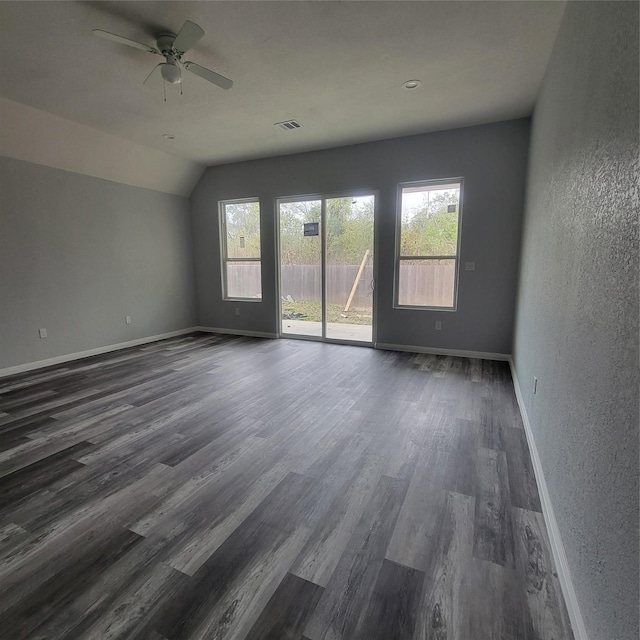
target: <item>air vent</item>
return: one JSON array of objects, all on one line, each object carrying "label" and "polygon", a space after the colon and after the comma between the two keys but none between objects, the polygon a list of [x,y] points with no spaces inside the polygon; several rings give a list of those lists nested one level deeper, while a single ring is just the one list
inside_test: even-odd
[{"label": "air vent", "polygon": [[301,128],[303,126],[295,120],[288,120],[286,121],[274,123],[274,125],[281,129],[285,131],[289,131]]}]

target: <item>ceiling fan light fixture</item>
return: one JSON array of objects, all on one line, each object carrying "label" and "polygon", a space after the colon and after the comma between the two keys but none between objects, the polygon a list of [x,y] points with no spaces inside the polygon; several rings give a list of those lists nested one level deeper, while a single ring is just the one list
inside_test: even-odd
[{"label": "ceiling fan light fixture", "polygon": [[414,79],[410,79],[412,80],[408,80],[403,83],[403,88],[407,90],[413,90],[419,88],[422,84],[420,80]]},{"label": "ceiling fan light fixture", "polygon": [[168,63],[161,63],[161,74],[163,79],[167,82],[171,84],[178,84],[182,82],[181,73],[179,68],[176,64]]},{"label": "ceiling fan light fixture", "polygon": [[155,66],[143,82],[144,85],[153,77],[157,76],[157,71],[160,67],[166,101],[166,83],[181,85],[180,95],[182,95],[182,66],[187,71],[225,90],[232,89],[233,81],[226,77],[191,61],[182,61],[182,56],[204,36],[204,29],[187,19],[177,36],[169,32],[159,33],[156,39],[157,48],[130,39],[125,37],[98,29],[92,30],[95,36],[164,57],[165,61]]}]

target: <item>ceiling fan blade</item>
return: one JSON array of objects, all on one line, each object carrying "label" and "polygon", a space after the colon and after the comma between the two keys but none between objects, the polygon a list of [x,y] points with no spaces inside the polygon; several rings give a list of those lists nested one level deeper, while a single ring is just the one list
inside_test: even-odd
[{"label": "ceiling fan blade", "polygon": [[147,83],[147,82],[157,70],[161,67],[163,63],[159,63],[159,64],[155,66],[147,77],[143,82],[143,85]]},{"label": "ceiling fan blade", "polygon": [[159,51],[153,47],[142,43],[137,42],[127,38],[98,29],[93,29],[93,34],[99,37],[132,47],[151,53],[159,54]]},{"label": "ceiling fan blade", "polygon": [[233,81],[221,75],[199,65],[193,62],[185,62],[184,65],[185,69],[206,80],[226,90],[230,89],[233,85]]},{"label": "ceiling fan blade", "polygon": [[204,36],[204,30],[199,26],[193,22],[187,20],[176,37],[173,46],[176,50],[182,53],[186,52],[198,42]]}]

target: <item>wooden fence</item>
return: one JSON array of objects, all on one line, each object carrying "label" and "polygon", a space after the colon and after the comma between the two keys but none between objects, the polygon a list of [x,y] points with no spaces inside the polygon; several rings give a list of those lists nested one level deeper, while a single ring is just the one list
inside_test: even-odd
[{"label": "wooden fence", "polygon": [[[454,263],[444,264],[406,264],[402,266],[399,302],[403,305],[424,305],[451,306],[453,299]],[[313,265],[284,265],[281,269],[281,295],[286,299],[288,295],[295,301],[321,299],[321,267]],[[236,263],[228,265],[228,277],[229,291],[233,296],[244,297],[253,297],[260,291],[260,266],[255,264]],[[329,303],[342,305],[346,303],[360,265],[327,265],[327,295]],[[372,303],[372,294],[373,266],[366,265],[352,303],[354,307],[370,307]]]},{"label": "wooden fence", "polygon": [[[289,294],[294,300],[321,300],[322,275],[320,267],[311,265],[292,265],[282,267],[281,274],[281,295],[286,298]],[[326,273],[327,283],[327,301],[331,304],[345,305],[351,290],[360,265],[328,265]],[[371,308],[373,291],[371,287],[373,276],[373,266],[367,265],[364,270],[352,302],[352,307]]]},{"label": "wooden fence", "polygon": [[404,305],[453,307],[454,295],[455,267],[454,260],[441,264],[434,261],[420,264],[407,264],[401,261],[400,282],[400,288],[398,292],[398,304]]}]

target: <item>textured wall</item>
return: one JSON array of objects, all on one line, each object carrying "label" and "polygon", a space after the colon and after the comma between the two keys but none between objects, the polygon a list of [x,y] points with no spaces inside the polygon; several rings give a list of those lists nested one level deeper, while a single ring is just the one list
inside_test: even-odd
[{"label": "textured wall", "polygon": [[[194,278],[188,200],[182,197],[130,186],[16,160],[0,157],[0,369],[189,327],[195,324]],[[48,339],[38,339],[38,328],[48,328]],[[125,325],[125,315],[132,315],[132,324]]]},{"label": "textured wall", "polygon": [[[515,342],[515,361],[534,435],[590,640],[638,640],[638,391],[639,387],[638,176],[638,3],[569,2],[534,114]],[[532,376],[538,376],[538,393],[532,396]]]},{"label": "textured wall", "polygon": [[[276,256],[275,247],[275,201],[276,197],[361,189],[379,190],[376,218],[378,273],[376,289],[377,341],[383,343],[501,353],[511,353],[529,131],[529,118],[327,150],[208,168],[191,197],[195,249],[199,325],[276,333],[277,329]],[[461,261],[476,261],[476,271],[460,271],[457,312],[393,309],[393,286],[397,190],[399,182],[464,176]],[[262,216],[263,302],[241,303],[222,300],[217,205],[218,200],[259,196]],[[442,321],[442,331],[435,331],[435,320]],[[241,307],[241,316],[235,316],[235,307]]]}]

